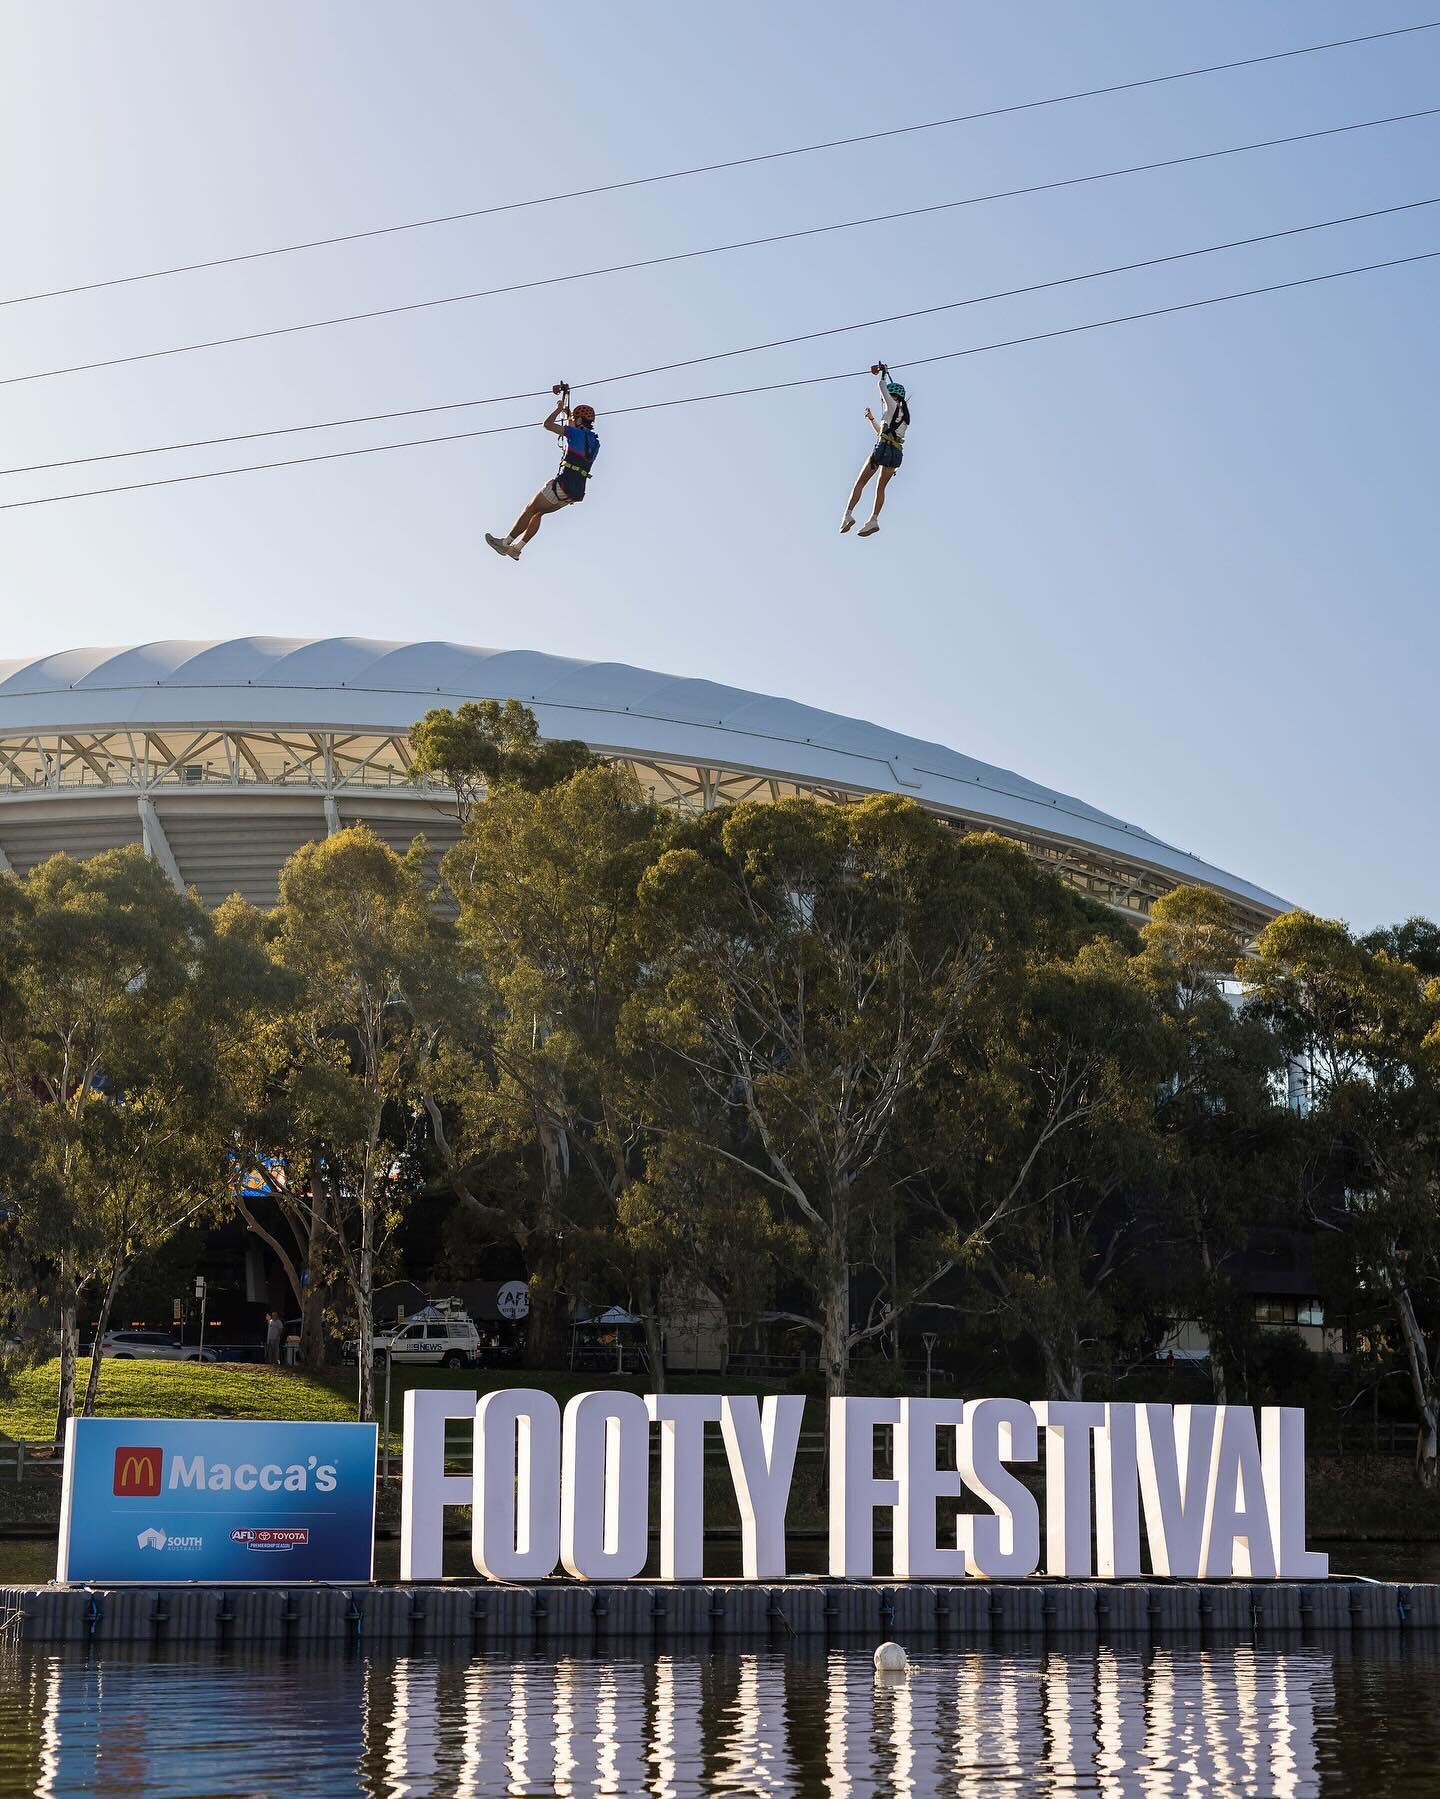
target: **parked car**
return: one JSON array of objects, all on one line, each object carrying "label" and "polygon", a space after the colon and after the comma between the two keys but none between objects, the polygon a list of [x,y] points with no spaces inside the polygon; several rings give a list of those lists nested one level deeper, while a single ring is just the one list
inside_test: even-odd
[{"label": "parked car", "polygon": [[133,1329],[108,1330],[101,1338],[101,1356],[115,1359],[136,1359],[214,1363],[220,1358],[213,1349],[178,1343],[167,1332]]},{"label": "parked car", "polygon": [[[427,1315],[409,1321],[396,1330],[377,1332],[373,1340],[374,1356],[382,1363],[388,1350],[392,1363],[404,1365],[424,1364],[449,1368],[474,1367],[480,1360],[480,1338],[474,1323],[463,1311],[431,1316],[427,1309]],[[350,1339],[345,1346],[346,1359],[354,1362],[358,1356],[358,1339]]]}]

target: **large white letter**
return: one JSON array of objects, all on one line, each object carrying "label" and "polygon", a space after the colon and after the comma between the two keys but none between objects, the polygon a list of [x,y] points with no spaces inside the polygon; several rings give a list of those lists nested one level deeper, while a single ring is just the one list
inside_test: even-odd
[{"label": "large white letter", "polygon": [[877,1479],[874,1475],[874,1433],[876,1426],[899,1423],[900,1400],[876,1398],[832,1398],[829,1403],[830,1436],[829,1565],[832,1577],[866,1579],[873,1576],[873,1514],[878,1507],[898,1507],[899,1485],[895,1479]]},{"label": "large white letter", "polygon": [[642,1572],[648,1554],[649,1412],[642,1397],[627,1392],[591,1391],[572,1397],[564,1411],[561,1500],[561,1559],[568,1572],[579,1579],[628,1580]]},{"label": "large white letter", "polygon": [[402,1580],[439,1580],[443,1574],[443,1523],[445,1506],[471,1504],[473,1490],[471,1476],[445,1474],[445,1423],[450,1418],[474,1420],[477,1395],[472,1391],[411,1387],[404,1395],[400,1576]]},{"label": "large white letter", "polygon": [[753,1397],[724,1398],[721,1402],[721,1430],[741,1520],[743,1577],[747,1579],[785,1578],[786,1571],[785,1519],[805,1404],[803,1396],[769,1396],[761,1404]]},{"label": "large white letter", "polygon": [[717,1395],[651,1395],[645,1396],[649,1417],[660,1424],[660,1578],[664,1580],[697,1580],[703,1578],[705,1424],[720,1421],[722,1401]]},{"label": "large white letter", "polygon": [[1035,1497],[1004,1465],[1010,1461],[1035,1461],[1037,1454],[1036,1414],[1023,1401],[995,1398],[966,1403],[960,1441],[960,1462],[964,1483],[991,1507],[991,1514],[961,1515],[956,1531],[966,1557],[967,1573],[978,1578],[1015,1578],[1034,1574],[1039,1561],[1039,1512]]},{"label": "large white letter", "polygon": [[1253,1412],[1249,1406],[1220,1406],[1219,1431],[1214,1450],[1202,1548],[1202,1572],[1207,1579],[1237,1576],[1263,1579],[1275,1577],[1275,1554]]},{"label": "large white letter", "polygon": [[[937,1500],[941,1497],[958,1497],[964,1492],[958,1465],[959,1432],[963,1422],[963,1401],[947,1399],[902,1399],[894,1437],[894,1465],[898,1482],[898,1503],[895,1515],[893,1546],[893,1572],[896,1579],[957,1580],[965,1577],[965,1555],[960,1547],[941,1547],[937,1540]],[[953,1470],[940,1470],[937,1437],[942,1428],[954,1433],[957,1467]]]},{"label": "large white letter", "polygon": [[1305,1413],[1297,1408],[1261,1408],[1262,1467],[1273,1536],[1277,1576],[1288,1579],[1326,1579],[1329,1573],[1329,1555],[1305,1549]]},{"label": "large white letter", "polygon": [[1195,1579],[1200,1572],[1212,1453],[1218,1408],[1212,1405],[1183,1405],[1145,1404],[1137,1408],[1139,1473],[1152,1571],[1161,1578]]},{"label": "large white letter", "polygon": [[553,1573],[559,1552],[560,1494],[560,1412],[554,1397],[541,1390],[501,1389],[484,1394],[476,1403],[472,1556],[477,1571],[496,1581],[520,1581],[544,1578]]},{"label": "large white letter", "polygon": [[1104,1579],[1133,1578],[1141,1573],[1139,1512],[1140,1494],[1136,1428],[1136,1405],[1105,1405],[1106,1424],[1095,1440],[1095,1523],[1096,1573]]},{"label": "large white letter", "polygon": [[1050,1576],[1087,1577],[1091,1575],[1091,1432],[1104,1428],[1105,1408],[1099,1403],[1038,1401],[1032,1407],[1044,1434],[1046,1493],[1046,1573]]}]

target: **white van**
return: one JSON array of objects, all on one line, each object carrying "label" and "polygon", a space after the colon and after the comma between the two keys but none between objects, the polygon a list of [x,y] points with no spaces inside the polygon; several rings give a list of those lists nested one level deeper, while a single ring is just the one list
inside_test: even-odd
[{"label": "white van", "polygon": [[[373,1340],[376,1359],[382,1362],[388,1348],[392,1362],[404,1365],[425,1364],[447,1368],[473,1367],[478,1364],[480,1345],[478,1333],[472,1319],[465,1312],[427,1307],[423,1311],[393,1331],[377,1332]],[[353,1340],[345,1346],[351,1360],[358,1351],[358,1342]]]}]

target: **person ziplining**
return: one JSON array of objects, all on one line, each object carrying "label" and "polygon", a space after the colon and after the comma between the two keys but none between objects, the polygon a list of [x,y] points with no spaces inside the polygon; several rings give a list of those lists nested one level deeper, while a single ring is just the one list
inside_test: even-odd
[{"label": "person ziplining", "polygon": [[903,462],[903,441],[911,418],[904,385],[892,379],[885,363],[871,365],[871,373],[878,377],[884,412],[879,420],[868,406],[865,415],[877,435],[877,442],[854,484],[840,528],[842,535],[855,526],[854,511],[867,484],[875,476],[876,486],[871,516],[858,532],[859,537],[867,537],[879,531],[879,516],[883,508],[888,484]]},{"label": "person ziplining", "polygon": [[584,402],[571,408],[569,384],[560,382],[552,390],[558,397],[557,405],[543,422],[543,428],[560,437],[565,445],[559,473],[536,493],[517,519],[510,532],[502,538],[485,532],[485,541],[497,553],[518,560],[525,545],[533,539],[544,516],[584,500],[593,465],[601,445],[593,427],[596,412]]}]

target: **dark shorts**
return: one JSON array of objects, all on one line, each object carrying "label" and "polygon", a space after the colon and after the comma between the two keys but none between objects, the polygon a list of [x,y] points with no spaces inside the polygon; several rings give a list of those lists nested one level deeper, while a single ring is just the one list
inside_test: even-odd
[{"label": "dark shorts", "polygon": [[883,442],[877,442],[870,459],[871,466],[880,469],[899,469],[903,460],[903,447]]}]

